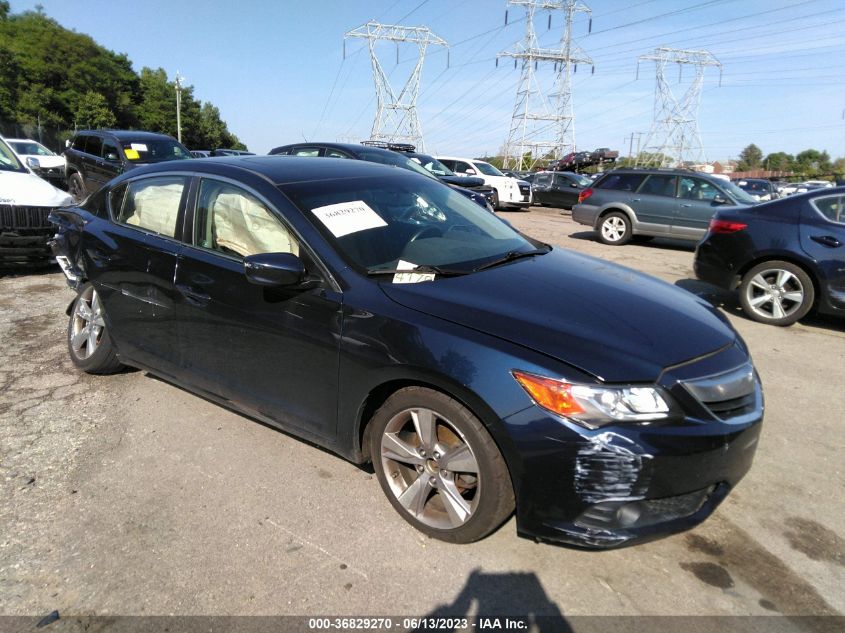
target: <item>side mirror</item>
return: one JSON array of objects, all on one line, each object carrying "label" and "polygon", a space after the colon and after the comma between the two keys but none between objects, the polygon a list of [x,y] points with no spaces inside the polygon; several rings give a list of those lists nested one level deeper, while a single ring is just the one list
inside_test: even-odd
[{"label": "side mirror", "polygon": [[105,155],[105,160],[112,162],[116,162],[120,159],[118,159],[118,155],[115,153],[110,152]]},{"label": "side mirror", "polygon": [[41,168],[40,163],[37,158],[33,157],[26,158],[26,163],[27,167],[33,170],[37,170]]},{"label": "side mirror", "polygon": [[714,204],[727,204],[730,202],[724,196],[720,194],[716,194],[713,199]]},{"label": "side mirror", "polygon": [[467,168],[464,173],[470,175],[474,175],[477,173],[476,170],[475,170],[471,168]]},{"label": "side mirror", "polygon": [[65,147],[68,148],[72,147],[71,146],[71,141],[70,139],[66,139],[65,143]]},{"label": "side mirror", "polygon": [[573,188],[580,188],[580,185],[577,183],[573,182],[569,185]]},{"label": "side mirror", "polygon": [[300,283],[305,277],[305,268],[301,259],[291,253],[263,253],[244,257],[244,274],[249,282],[257,285],[275,287],[291,286]]}]

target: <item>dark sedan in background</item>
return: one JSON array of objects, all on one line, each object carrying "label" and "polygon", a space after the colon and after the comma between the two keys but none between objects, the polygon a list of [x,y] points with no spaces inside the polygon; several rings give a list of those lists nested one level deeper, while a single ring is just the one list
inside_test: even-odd
[{"label": "dark sedan in background", "polygon": [[535,539],[593,547],[611,547],[688,528],[707,518],[749,469],[756,448],[763,411],[761,386],[744,343],[719,312],[693,295],[635,271],[533,241],[434,178],[363,161],[262,157],[183,161],[131,170],[77,206],[56,211],[54,250],[77,296],[69,309],[68,348],[74,365],[92,374],[118,371],[124,364],[142,368],[219,403],[319,444],[357,463],[371,462],[384,493],[403,519],[431,537],[463,544],[486,536],[516,510],[518,534]]},{"label": "dark sedan in background", "polygon": [[572,172],[565,172],[549,171],[536,174],[531,184],[534,203],[555,207],[571,208],[578,203],[581,191],[591,186],[593,181],[588,177]]},{"label": "dark sedan in background", "polygon": [[760,322],[784,326],[793,324],[813,310],[834,315],[845,315],[845,191],[845,187],[821,189],[773,201],[748,208],[719,210],[711,222],[709,230],[696,250],[694,269],[700,279],[729,290],[738,289],[740,305],[749,317]]}]

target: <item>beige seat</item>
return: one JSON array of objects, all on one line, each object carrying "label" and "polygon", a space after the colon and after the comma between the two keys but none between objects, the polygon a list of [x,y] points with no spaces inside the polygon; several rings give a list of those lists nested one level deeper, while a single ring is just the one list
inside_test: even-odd
[{"label": "beige seat", "polygon": [[134,193],[133,200],[134,213],[124,220],[128,224],[137,226],[174,238],[179,206],[184,188],[184,183],[173,183],[166,185],[157,185],[148,186]]}]

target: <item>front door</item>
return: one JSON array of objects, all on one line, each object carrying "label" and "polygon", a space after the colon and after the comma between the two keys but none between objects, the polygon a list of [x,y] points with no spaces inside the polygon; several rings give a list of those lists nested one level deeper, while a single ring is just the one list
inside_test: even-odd
[{"label": "front door", "polygon": [[652,234],[664,234],[668,233],[676,213],[678,201],[676,197],[677,178],[673,175],[663,174],[653,174],[648,176],[638,189],[631,201],[642,229]]},{"label": "front door", "polygon": [[677,211],[671,227],[671,236],[686,239],[693,239],[697,240],[704,236],[709,226],[710,221],[717,210],[723,207],[726,202],[719,202],[729,200],[725,193],[713,184],[701,178],[690,176],[682,176],[679,183]]},{"label": "front door", "polygon": [[326,285],[305,290],[276,289],[250,284],[244,274],[244,256],[272,252],[290,252],[301,256],[309,271],[315,267],[277,211],[255,194],[236,185],[210,178],[201,179],[194,205],[193,237],[180,255],[175,280],[181,299],[179,305],[180,342],[186,376],[201,388],[230,400],[242,408],[329,440],[336,435],[339,347],[343,296]]}]

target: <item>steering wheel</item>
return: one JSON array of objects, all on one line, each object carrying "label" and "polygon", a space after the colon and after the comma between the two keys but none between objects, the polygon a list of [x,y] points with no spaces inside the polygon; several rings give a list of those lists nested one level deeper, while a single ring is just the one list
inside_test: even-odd
[{"label": "steering wheel", "polygon": [[423,226],[418,229],[412,234],[408,240],[408,244],[414,241],[428,237],[442,237],[443,234],[440,228],[433,226]]}]

